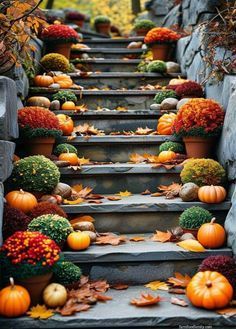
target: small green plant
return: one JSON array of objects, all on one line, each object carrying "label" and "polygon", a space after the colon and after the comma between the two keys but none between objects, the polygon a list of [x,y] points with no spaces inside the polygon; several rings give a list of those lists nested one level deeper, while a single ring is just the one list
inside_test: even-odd
[{"label": "small green plant", "polygon": [[165,62],[160,60],[155,60],[151,62],[150,62],[147,67],[147,71],[150,72],[161,73],[165,73],[167,71],[167,67]]},{"label": "small green plant", "polygon": [[107,24],[111,23],[111,22],[110,18],[104,15],[98,15],[100,16],[96,16],[94,20],[94,25],[96,26],[98,24]]},{"label": "small green plant", "polygon": [[147,68],[149,64],[149,61],[145,60],[144,60],[140,61],[140,62],[137,67],[137,71],[140,72],[144,73],[147,72]]},{"label": "small green plant", "polygon": [[48,71],[56,71],[69,72],[70,68],[70,64],[67,58],[64,56],[60,54],[56,53],[50,53],[43,56],[43,57],[40,62],[40,63],[45,70]]},{"label": "small green plant", "polygon": [[181,143],[169,141],[170,142],[165,142],[161,144],[159,148],[159,152],[166,151],[172,151],[176,153],[184,153],[184,147]]},{"label": "small green plant", "polygon": [[210,222],[213,217],[213,215],[207,210],[203,208],[196,206],[186,209],[180,216],[179,219],[179,224],[182,228],[189,229],[199,229],[202,224]]},{"label": "small green plant", "polygon": [[140,19],[142,20],[136,20],[134,25],[134,29],[135,31],[143,29],[143,30],[147,30],[147,32],[156,26],[155,23],[154,23],[150,20],[144,19]]},{"label": "small green plant", "polygon": [[71,225],[67,219],[54,214],[47,214],[38,217],[32,220],[28,226],[28,230],[31,231],[37,231],[49,237],[54,241],[60,246],[64,244],[66,240],[68,235],[73,231],[73,229]]},{"label": "small green plant", "polygon": [[199,186],[210,185],[220,185],[224,183],[226,175],[224,168],[216,161],[211,159],[207,159],[201,158],[203,159],[192,159],[188,160],[184,166],[183,170],[181,172],[181,179],[183,184],[190,182],[194,183]]},{"label": "small green plant", "polygon": [[56,100],[60,101],[60,104],[62,104],[67,101],[71,101],[75,103],[77,102],[77,98],[75,94],[73,93],[75,92],[67,91],[60,90],[62,91],[59,91],[55,94],[53,95],[52,100]]},{"label": "small green plant", "polygon": [[61,144],[57,145],[55,149],[54,148],[54,153],[57,157],[58,156],[63,153],[76,153],[77,155],[77,149],[72,145],[65,143],[63,144]]},{"label": "small green plant", "polygon": [[54,276],[54,280],[60,284],[65,285],[70,285],[75,283],[79,281],[82,273],[80,267],[79,267],[71,262],[67,261],[62,261],[57,263],[53,270]]},{"label": "small green plant", "polygon": [[60,177],[60,173],[58,168],[52,161],[41,155],[36,156],[31,156],[27,157],[15,162],[12,173],[12,181],[15,187],[19,189],[24,189],[25,191],[36,192],[50,193],[59,182]]},{"label": "small green plant", "polygon": [[158,104],[161,104],[163,100],[165,100],[167,98],[178,98],[176,93],[174,92],[176,91],[170,90],[165,90],[158,92],[154,98],[154,102]]}]

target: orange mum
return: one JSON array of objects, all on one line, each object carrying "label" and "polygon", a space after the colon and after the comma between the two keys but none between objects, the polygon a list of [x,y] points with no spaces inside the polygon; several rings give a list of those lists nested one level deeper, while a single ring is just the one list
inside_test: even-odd
[{"label": "orange mum", "polygon": [[150,30],[146,35],[144,41],[146,44],[159,43],[170,42],[177,41],[181,36],[174,31],[173,31],[170,29],[162,27],[158,27]]}]

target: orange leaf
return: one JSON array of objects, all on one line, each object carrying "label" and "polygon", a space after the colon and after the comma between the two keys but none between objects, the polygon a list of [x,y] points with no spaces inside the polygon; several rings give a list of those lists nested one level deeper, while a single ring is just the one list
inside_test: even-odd
[{"label": "orange leaf", "polygon": [[111,286],[112,289],[119,290],[124,290],[128,289],[129,286],[125,284],[120,284],[122,283],[118,284],[120,283],[116,284],[115,284]]},{"label": "orange leaf", "polygon": [[141,296],[138,298],[133,299],[129,302],[133,305],[140,307],[154,305],[160,302],[161,301],[161,297],[159,296],[154,296],[150,294],[146,293],[141,293]]},{"label": "orange leaf", "polygon": [[145,238],[141,236],[136,236],[132,237],[128,240],[131,241],[136,242],[145,241]]},{"label": "orange leaf", "polygon": [[150,195],[151,193],[147,188],[145,191],[140,194],[142,195]]},{"label": "orange leaf", "polygon": [[72,188],[74,191],[79,192],[83,189],[83,185],[82,184],[79,184],[72,186]]},{"label": "orange leaf", "polygon": [[104,233],[97,237],[96,244],[101,245],[105,245],[109,244],[110,245],[116,246],[124,242],[126,242],[126,237],[124,236],[119,236],[115,234],[111,233]]},{"label": "orange leaf", "polygon": [[86,187],[84,188],[77,193],[77,197],[78,196],[82,198],[85,198],[86,197],[91,193],[93,189],[89,187]]},{"label": "orange leaf", "polygon": [[152,236],[151,240],[157,242],[162,242],[162,243],[170,241],[172,235],[171,232],[167,231],[167,232],[158,231],[158,229],[155,234]]},{"label": "orange leaf", "polygon": [[134,153],[130,155],[129,160],[134,163],[141,163],[145,161],[145,158],[142,156],[136,153]]},{"label": "orange leaf", "polygon": [[234,316],[236,315],[236,308],[235,308],[230,307],[226,308],[218,310],[217,311],[218,314],[225,315],[229,317]]},{"label": "orange leaf", "polygon": [[98,294],[95,294],[95,298],[99,301],[105,302],[109,300],[110,300],[114,299],[112,297],[100,294],[96,293]]},{"label": "orange leaf", "polygon": [[175,287],[181,287],[186,288],[191,279],[192,278],[188,275],[187,274],[183,275],[181,273],[177,272],[175,272],[173,277],[168,278],[167,282],[171,284]]},{"label": "orange leaf", "polygon": [[107,197],[108,200],[113,201],[117,201],[121,200],[121,197],[115,196],[111,196]]}]

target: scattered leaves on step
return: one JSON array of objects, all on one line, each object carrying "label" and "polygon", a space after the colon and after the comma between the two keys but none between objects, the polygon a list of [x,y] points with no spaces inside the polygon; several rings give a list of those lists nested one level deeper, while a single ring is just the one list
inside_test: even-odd
[{"label": "scattered leaves on step", "polygon": [[46,307],[45,305],[40,305],[38,304],[37,306],[33,306],[27,313],[28,316],[35,319],[48,319],[48,318],[53,316],[54,314],[54,312]]},{"label": "scattered leaves on step", "polygon": [[173,294],[178,294],[185,295],[186,292],[184,288],[174,288],[170,287],[168,291],[168,293]]},{"label": "scattered leaves on step", "polygon": [[73,132],[77,135],[80,136],[89,136],[96,135],[101,136],[105,135],[103,130],[100,130],[94,127],[94,125],[91,125],[87,123],[82,124],[84,125],[79,125],[75,127]]},{"label": "scattered leaves on step", "polygon": [[146,160],[143,156],[138,154],[139,153],[134,153],[130,155],[129,160],[134,163],[141,163],[146,161]]},{"label": "scattered leaves on step", "polygon": [[129,288],[129,286],[125,284],[119,283],[112,285],[111,288],[117,290],[125,290]]},{"label": "scattered leaves on step", "polygon": [[154,130],[147,127],[145,128],[138,127],[135,133],[138,135],[147,135],[151,134]]},{"label": "scattered leaves on step", "polygon": [[163,185],[161,185],[157,188],[158,190],[158,192],[151,195],[152,197],[165,196],[167,200],[168,199],[172,199],[179,196],[179,192],[182,186],[181,184],[177,183],[172,183],[172,184],[167,186]]},{"label": "scattered leaves on step", "polygon": [[145,284],[145,287],[149,288],[154,291],[158,290],[162,290],[167,291],[169,287],[168,286],[165,282],[159,281],[153,281],[151,282],[147,283],[149,284]]},{"label": "scattered leaves on step", "polygon": [[217,313],[223,315],[228,316],[226,317],[236,316],[236,308],[229,307],[227,308],[222,309],[218,310],[217,309]]},{"label": "scattered leaves on step", "polygon": [[183,299],[181,299],[177,297],[171,297],[171,300],[170,300],[172,304],[177,305],[183,307],[187,307],[188,305],[188,303]]},{"label": "scattered leaves on step", "polygon": [[79,112],[83,113],[87,111],[88,111],[88,109],[87,105],[83,104],[81,105],[77,105],[75,108],[75,112]]},{"label": "scattered leaves on step", "polygon": [[190,276],[186,274],[184,275],[178,272],[175,272],[173,277],[168,278],[167,282],[171,284],[175,287],[179,287],[186,288],[191,279],[191,277]]},{"label": "scattered leaves on step", "polygon": [[165,243],[163,242],[168,242],[170,241],[172,236],[171,232],[168,231],[166,232],[156,230],[156,234],[155,232],[154,234],[151,238],[152,241],[156,242],[160,242]]},{"label": "scattered leaves on step", "polygon": [[111,245],[116,246],[127,241],[126,237],[125,236],[121,236],[111,233],[103,233],[98,236],[96,242],[94,242],[98,245]]},{"label": "scattered leaves on step", "polygon": [[84,202],[84,199],[80,197],[74,200],[70,200],[64,199],[63,203],[69,205],[77,205]]},{"label": "scattered leaves on step", "polygon": [[132,299],[130,302],[130,304],[140,307],[149,306],[157,304],[161,301],[161,297],[159,296],[154,296],[150,294],[146,293],[141,293],[141,296],[137,298]]},{"label": "scattered leaves on step", "polygon": [[115,195],[122,197],[128,197],[132,195],[132,193],[127,190],[125,191],[121,191]]},{"label": "scattered leaves on step", "polygon": [[188,240],[182,241],[177,243],[178,246],[188,251],[197,252],[204,252],[205,250],[205,249],[197,240],[189,239]]},{"label": "scattered leaves on step", "polygon": [[96,295],[95,293],[95,298],[99,301],[104,302],[114,299],[112,297],[105,295],[97,293]]},{"label": "scattered leaves on step", "polygon": [[133,236],[135,237],[131,237],[129,240],[129,241],[134,242],[138,242],[145,241],[145,238],[141,236]]},{"label": "scattered leaves on step", "polygon": [[106,198],[110,201],[117,201],[121,200],[121,197],[117,196],[110,196]]},{"label": "scattered leaves on step", "polygon": [[142,195],[150,195],[152,193],[147,189],[140,194]]}]

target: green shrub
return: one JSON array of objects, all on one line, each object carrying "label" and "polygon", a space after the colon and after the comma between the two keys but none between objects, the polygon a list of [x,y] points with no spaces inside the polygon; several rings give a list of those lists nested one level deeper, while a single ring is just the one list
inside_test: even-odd
[{"label": "green shrub", "polygon": [[57,71],[68,72],[70,69],[70,64],[67,58],[64,56],[60,54],[56,53],[50,53],[43,56],[43,57],[40,62],[43,67],[46,71]]},{"label": "green shrub", "polygon": [[184,147],[181,143],[169,141],[168,143],[168,141],[163,143],[162,143],[159,148],[159,152],[165,151],[169,151],[169,150],[174,152],[177,153],[184,153]]},{"label": "green shrub", "polygon": [[63,153],[76,153],[76,154],[78,153],[76,148],[72,145],[65,143],[57,145],[55,149],[54,148],[54,153],[57,157],[58,156]]},{"label": "green shrub", "polygon": [[179,219],[179,224],[182,228],[191,229],[199,229],[202,224],[210,222],[213,217],[213,215],[207,210],[203,208],[196,206],[195,206],[185,210],[180,216]]},{"label": "green shrub", "polygon": [[79,281],[82,273],[81,274],[81,269],[76,265],[71,262],[67,261],[63,261],[57,263],[53,270],[54,276],[54,280],[60,284],[65,285],[69,285],[75,283]]},{"label": "green shrub", "polygon": [[167,71],[167,67],[165,62],[160,60],[155,60],[151,62],[150,62],[147,67],[147,70],[148,72],[163,73]]},{"label": "green shrub", "polygon": [[140,20],[136,20],[134,25],[134,29],[135,31],[141,29],[147,30],[148,31],[155,27],[156,26],[155,23],[150,20],[146,19],[142,19]]},{"label": "green shrub", "polygon": [[36,156],[32,156],[26,157],[18,161],[14,164],[12,175],[12,181],[15,187],[19,189],[24,189],[25,191],[36,192],[50,193],[59,182],[60,177],[60,173],[58,168],[52,161],[41,155]]},{"label": "green shrub", "polygon": [[75,93],[70,91],[66,91],[60,90],[62,91],[59,91],[55,94],[53,95],[52,100],[56,100],[60,101],[60,104],[62,104],[66,102],[67,101],[71,101],[75,103],[77,102],[77,98],[75,94],[73,94]]},{"label": "green shrub", "polygon": [[110,18],[104,15],[98,15],[100,16],[96,16],[94,20],[94,25],[105,23],[111,23],[111,22]]},{"label": "green shrub", "polygon": [[144,73],[147,72],[147,68],[149,64],[149,61],[144,60],[140,61],[140,62],[137,67],[137,71],[140,72]]},{"label": "green shrub", "polygon": [[224,168],[216,161],[211,159],[207,159],[201,158],[203,159],[192,159],[188,160],[184,166],[183,170],[181,172],[181,179],[183,184],[190,182],[194,183],[199,186],[210,185],[220,185],[224,183],[226,175]]},{"label": "green shrub", "polygon": [[38,217],[32,220],[28,226],[28,230],[31,231],[37,231],[49,237],[53,240],[60,246],[64,244],[66,240],[68,235],[73,231],[73,229],[71,225],[67,219],[54,214],[47,214]]},{"label": "green shrub", "polygon": [[161,104],[163,100],[165,100],[167,98],[178,98],[176,93],[174,92],[176,91],[170,90],[165,90],[158,92],[154,98],[154,102],[158,104]]}]

